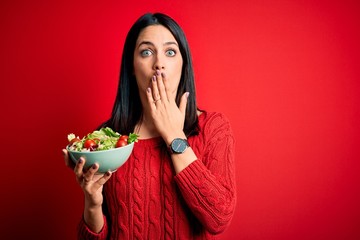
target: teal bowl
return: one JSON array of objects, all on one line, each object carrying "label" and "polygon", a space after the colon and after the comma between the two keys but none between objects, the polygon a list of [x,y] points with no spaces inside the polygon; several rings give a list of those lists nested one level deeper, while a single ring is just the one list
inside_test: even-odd
[{"label": "teal bowl", "polygon": [[99,166],[98,173],[105,173],[108,171],[114,172],[126,162],[130,156],[132,152],[134,146],[134,142],[125,146],[108,150],[98,151],[86,152],[72,151],[67,148],[71,159],[76,164],[79,158],[82,157],[86,160],[84,168],[88,168],[97,163]]}]

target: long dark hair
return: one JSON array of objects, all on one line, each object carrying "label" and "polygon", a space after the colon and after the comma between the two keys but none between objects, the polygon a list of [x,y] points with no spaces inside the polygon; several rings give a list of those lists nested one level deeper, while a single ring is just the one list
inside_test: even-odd
[{"label": "long dark hair", "polygon": [[195,90],[194,75],[191,56],[189,46],[187,40],[183,31],[177,23],[173,19],[166,15],[161,13],[154,14],[148,13],[139,18],[130,29],[126,38],[123,51],[119,81],[117,94],[110,119],[101,125],[101,127],[110,127],[121,134],[128,134],[134,131],[136,125],[142,118],[143,111],[136,80],[134,74],[134,68],[133,64],[134,60],[134,53],[138,36],[143,29],[151,25],[161,25],[167,28],[172,34],[179,45],[179,49],[183,59],[182,73],[176,96],[176,102],[178,107],[182,93],[189,92],[188,102],[187,103],[184,127],[184,131],[187,136],[197,135],[199,130],[198,123],[196,97]]}]

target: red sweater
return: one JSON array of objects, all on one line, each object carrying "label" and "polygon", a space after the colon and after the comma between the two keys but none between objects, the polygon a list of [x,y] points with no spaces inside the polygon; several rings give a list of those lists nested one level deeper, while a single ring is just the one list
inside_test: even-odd
[{"label": "red sweater", "polygon": [[104,226],[100,233],[94,233],[86,225],[82,219],[79,225],[78,232],[79,239],[147,239],[151,240],[166,239],[216,239],[216,235],[224,231],[231,221],[234,212],[236,197],[234,159],[234,139],[229,122],[224,115],[217,113],[204,113],[199,116],[200,132],[198,136],[189,137],[188,141],[198,159],[176,175],[173,168],[171,159],[167,151],[164,141],[160,137],[140,140],[135,145],[132,155],[124,165],[116,171],[104,187],[104,195],[108,213],[104,213]]}]

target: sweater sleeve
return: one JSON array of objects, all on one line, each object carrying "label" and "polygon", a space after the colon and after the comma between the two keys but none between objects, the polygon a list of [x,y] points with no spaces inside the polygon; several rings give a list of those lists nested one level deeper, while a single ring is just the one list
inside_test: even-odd
[{"label": "sweater sleeve", "polygon": [[81,220],[78,226],[78,232],[77,230],[78,235],[78,239],[100,240],[104,240],[107,239],[108,231],[108,227],[107,220],[105,216],[103,216],[104,220],[104,225],[102,229],[99,233],[96,233],[90,230],[86,224],[83,218]]},{"label": "sweater sleeve", "polygon": [[[221,114],[214,114],[201,131],[204,136],[204,146],[201,154],[197,154],[202,157],[199,158],[175,176],[175,180],[188,206],[197,218],[210,233],[215,234],[223,232],[229,224],[232,218],[235,209],[236,201],[235,171],[234,166],[234,140],[231,128],[228,120]],[[195,149],[198,146],[190,146]]]}]

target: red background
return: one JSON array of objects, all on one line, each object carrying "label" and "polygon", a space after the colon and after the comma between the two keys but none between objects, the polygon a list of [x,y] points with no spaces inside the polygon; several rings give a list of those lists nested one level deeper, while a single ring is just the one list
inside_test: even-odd
[{"label": "red background", "polygon": [[110,1],[37,1],[3,0],[0,5],[1,99],[2,152],[1,156],[0,239],[74,239],[76,225],[82,213],[82,194],[71,171],[65,167],[60,150],[65,146],[67,133],[72,132],[82,135],[92,130],[109,116],[116,92],[121,54],[125,36],[133,22],[145,12],[162,11],[174,17],[186,32],[193,55],[200,108],[225,113],[231,121],[236,139],[236,164],[238,199],[236,211],[232,223],[221,239],[360,239],[359,136],[360,64],[360,5],[358,1],[213,1],[173,0]]}]

